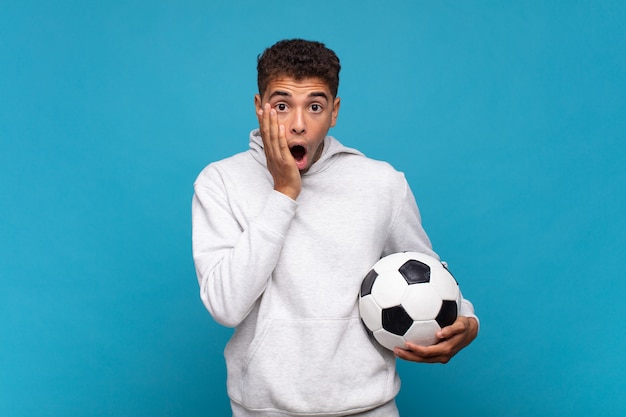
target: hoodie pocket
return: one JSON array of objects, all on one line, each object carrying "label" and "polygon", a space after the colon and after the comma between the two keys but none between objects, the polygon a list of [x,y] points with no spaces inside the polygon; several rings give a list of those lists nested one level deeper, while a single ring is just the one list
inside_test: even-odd
[{"label": "hoodie pocket", "polygon": [[388,396],[394,385],[394,359],[391,354],[384,358],[368,337],[359,318],[350,319],[284,320],[275,319],[267,322],[267,327],[252,344],[248,353],[241,383],[241,390],[245,406],[251,409],[277,409],[294,413],[319,413],[366,409],[389,400]]}]

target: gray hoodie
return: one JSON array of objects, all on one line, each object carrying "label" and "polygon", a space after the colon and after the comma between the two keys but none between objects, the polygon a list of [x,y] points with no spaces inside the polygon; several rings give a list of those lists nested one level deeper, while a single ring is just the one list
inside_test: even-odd
[{"label": "gray hoodie", "polygon": [[[236,329],[225,350],[228,375],[227,385],[230,398],[245,415],[337,416],[367,411],[388,403],[396,396],[400,386],[393,353],[379,346],[368,334],[359,318],[357,297],[362,279],[375,262],[383,256],[400,251],[418,251],[437,257],[423,228],[416,203],[403,174],[384,162],[372,160],[355,150],[344,146],[330,136],[325,138],[323,154],[302,177],[302,190],[296,201],[273,190],[273,180],[267,169],[261,137],[257,130],[250,133],[250,150],[208,165],[197,177],[192,205],[193,253],[203,303],[217,322]],[[475,316],[470,302],[463,300],[461,315]]]}]

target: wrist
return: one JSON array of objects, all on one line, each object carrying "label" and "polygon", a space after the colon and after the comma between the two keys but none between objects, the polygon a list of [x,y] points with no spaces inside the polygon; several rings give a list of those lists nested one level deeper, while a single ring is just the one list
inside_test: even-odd
[{"label": "wrist", "polygon": [[285,195],[293,200],[296,200],[300,193],[300,189],[296,189],[291,187],[275,187],[274,190],[281,193]]}]

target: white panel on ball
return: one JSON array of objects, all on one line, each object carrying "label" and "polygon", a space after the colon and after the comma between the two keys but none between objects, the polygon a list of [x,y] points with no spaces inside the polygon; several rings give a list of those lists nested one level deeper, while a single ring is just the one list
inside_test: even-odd
[{"label": "white panel on ball", "polygon": [[404,337],[407,341],[414,343],[418,345],[426,346],[434,344],[438,341],[437,337],[435,335],[440,329],[440,328],[436,321],[432,320],[427,321],[417,321],[413,323],[413,324],[405,334]]},{"label": "white panel on ball", "polygon": [[441,270],[431,273],[431,283],[438,293],[442,299],[449,300],[457,300],[459,292],[459,288],[455,280],[450,273],[446,269],[441,266]]},{"label": "white panel on ball", "polygon": [[374,337],[379,344],[392,351],[395,347],[405,348],[405,342],[403,337],[393,334],[382,329],[373,333]]},{"label": "white panel on ball", "polygon": [[424,283],[422,284],[418,284],[410,285],[405,292],[405,295],[402,301],[402,305],[407,313],[415,320],[426,320],[435,319],[441,307],[441,297],[430,283]]},{"label": "white panel on ball", "polygon": [[404,292],[408,286],[408,285],[400,273],[396,270],[388,271],[385,274],[379,275],[373,285],[371,294],[381,308],[386,308],[398,305],[402,302]]},{"label": "white panel on ball", "polygon": [[382,328],[381,309],[376,303],[371,295],[369,295],[364,297],[360,298],[359,303],[360,315],[365,324],[370,330],[374,331]]},{"label": "white panel on ball", "polygon": [[407,261],[410,258],[403,252],[398,252],[400,253],[395,253],[382,258],[377,262],[375,266],[375,270],[380,274],[387,271],[392,271],[397,270],[397,266]]}]

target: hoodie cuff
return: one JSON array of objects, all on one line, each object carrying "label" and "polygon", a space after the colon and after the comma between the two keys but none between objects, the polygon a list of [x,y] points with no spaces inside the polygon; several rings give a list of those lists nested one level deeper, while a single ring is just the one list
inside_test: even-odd
[{"label": "hoodie cuff", "polygon": [[284,238],[286,235],[292,220],[296,212],[297,202],[284,194],[274,190],[273,189],[266,202],[265,206],[254,221],[259,228]]}]

